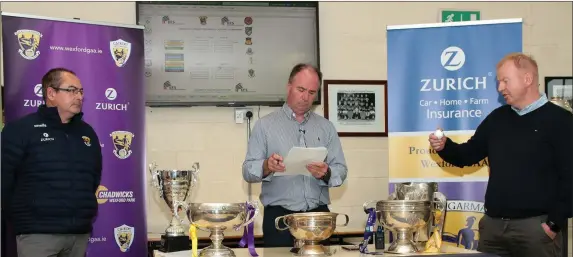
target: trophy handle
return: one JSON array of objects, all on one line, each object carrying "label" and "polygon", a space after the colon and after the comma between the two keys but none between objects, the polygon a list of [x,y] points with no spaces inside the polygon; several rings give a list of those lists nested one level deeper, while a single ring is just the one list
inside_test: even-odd
[{"label": "trophy handle", "polygon": [[[289,225],[286,222],[286,217],[290,215],[283,215],[285,216],[280,216],[275,219],[275,228],[280,231],[283,231],[289,229]],[[286,227],[282,228],[279,226],[279,222],[282,218],[283,222],[283,223],[285,226]]]},{"label": "trophy handle", "polygon": [[178,219],[180,223],[182,223],[184,222],[180,215],[179,214],[179,208],[180,206],[183,212],[186,213],[189,211],[189,207],[187,203],[183,201],[173,201],[173,210],[174,216]]},{"label": "trophy handle", "polygon": [[199,162],[195,162],[192,166],[191,170],[192,174],[191,186],[193,187],[194,186],[197,184],[198,176],[198,174],[200,170],[200,166]]},{"label": "trophy handle", "polygon": [[149,164],[149,169],[151,176],[152,181],[151,181],[153,186],[159,191],[159,197],[162,198],[163,198],[163,194],[162,185],[160,177],[160,173],[157,170],[158,165],[154,162],[151,164]]},{"label": "trophy handle", "polygon": [[[434,220],[429,224],[433,224],[433,227],[435,228],[437,227],[441,232],[444,224],[445,215],[447,204],[447,200],[444,194],[440,192],[434,192],[433,196],[432,207],[432,211],[434,214]],[[436,215],[440,215],[437,218]]]},{"label": "trophy handle", "polygon": [[245,221],[243,225],[241,226],[245,226],[250,224],[254,222],[256,217],[258,216],[259,212],[259,207],[258,202],[254,201],[252,202],[248,202],[248,204],[252,206],[254,209],[255,210],[250,210],[247,214],[248,216],[246,217],[250,217],[251,213],[255,212],[254,213],[253,216],[249,220]]},{"label": "trophy handle", "polygon": [[[259,206],[257,201],[247,201],[246,209],[248,210],[246,214],[247,219],[242,223],[236,226],[234,226],[234,229],[237,230],[250,224],[253,223],[258,215],[259,211]],[[248,208],[250,207],[254,208],[252,209]],[[253,214],[253,215],[251,218],[251,214]]]},{"label": "trophy handle", "polygon": [[436,210],[444,212],[446,208],[447,202],[445,195],[440,192],[434,192],[433,199],[433,209]]},{"label": "trophy handle", "polygon": [[195,223],[194,222],[192,218],[192,215],[190,214],[191,210],[189,208],[186,210],[186,214],[188,218],[191,225]]},{"label": "trophy handle", "polygon": [[369,200],[371,201],[367,201],[363,203],[363,209],[366,214],[370,213],[368,211],[368,208],[369,210],[368,206],[373,203],[375,203],[378,201],[374,200]]},{"label": "trophy handle", "polygon": [[398,200],[398,198],[396,192],[391,193],[388,197],[388,200]]},{"label": "trophy handle", "polygon": [[336,226],[340,226],[344,227],[348,225],[349,221],[349,216],[347,214],[343,214],[337,213],[337,218],[339,214],[340,215],[344,215],[346,220],[344,224],[336,224]]}]

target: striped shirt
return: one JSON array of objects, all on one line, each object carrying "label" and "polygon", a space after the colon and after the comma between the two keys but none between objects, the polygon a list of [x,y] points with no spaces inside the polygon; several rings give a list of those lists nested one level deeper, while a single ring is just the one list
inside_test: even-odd
[{"label": "striped shirt", "polygon": [[[305,114],[305,118],[302,122],[298,122],[292,109],[285,103],[283,107],[258,120],[254,126],[248,144],[247,154],[243,166],[243,178],[249,183],[255,183],[262,182],[262,190],[260,198],[263,205],[281,206],[292,211],[307,211],[322,205],[330,205],[329,187],[337,187],[342,185],[347,176],[347,168],[345,159],[338,134],[333,124],[323,117],[310,111]],[[331,170],[331,176],[329,182],[314,178],[309,171],[309,176],[302,175],[290,176],[275,176],[271,173],[263,179],[263,162],[275,153],[285,157],[292,147],[325,147],[329,151],[325,161]]]}]

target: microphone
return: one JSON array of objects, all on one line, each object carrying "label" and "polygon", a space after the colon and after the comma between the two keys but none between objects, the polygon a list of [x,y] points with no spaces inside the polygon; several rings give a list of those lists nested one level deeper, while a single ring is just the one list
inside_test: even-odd
[{"label": "microphone", "polygon": [[299,132],[303,133],[304,135],[305,133],[307,131],[301,128],[299,128]]}]

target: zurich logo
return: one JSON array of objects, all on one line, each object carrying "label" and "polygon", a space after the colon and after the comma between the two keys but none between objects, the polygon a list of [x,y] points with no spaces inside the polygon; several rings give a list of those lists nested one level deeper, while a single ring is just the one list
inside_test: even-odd
[{"label": "zurich logo", "polygon": [[461,69],[463,66],[465,62],[465,54],[461,48],[455,46],[451,46],[445,49],[444,49],[442,53],[441,54],[441,63],[443,67],[447,70],[451,71],[455,71]]},{"label": "zurich logo", "polygon": [[42,97],[43,95],[42,88],[43,90],[42,85],[43,84],[36,84],[34,88],[34,94],[38,96],[38,97]]},{"label": "zurich logo", "polygon": [[113,88],[108,88],[107,90],[106,88],[105,95],[108,100],[115,100],[117,97],[117,91]]}]

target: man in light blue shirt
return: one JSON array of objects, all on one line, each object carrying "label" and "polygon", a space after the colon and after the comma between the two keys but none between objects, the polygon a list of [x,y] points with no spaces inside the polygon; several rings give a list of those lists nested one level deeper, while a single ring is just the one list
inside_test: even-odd
[{"label": "man in light blue shirt", "polygon": [[[264,206],[263,229],[265,247],[292,247],[294,243],[293,238],[288,230],[278,231],[275,227],[274,221],[276,217],[293,213],[306,212],[329,212],[328,203],[330,205],[329,188],[341,186],[347,177],[347,167],[338,134],[333,124],[323,117],[314,113],[310,109],[320,87],[323,75],[314,67],[307,64],[298,64],[292,69],[287,86],[288,93],[286,102],[283,107],[260,119],[255,124],[248,145],[247,153],[243,166],[243,179],[249,183],[262,183],[261,201]],[[310,175],[278,176],[273,175],[285,171],[284,158],[292,147],[325,147],[329,152],[324,162],[312,163],[306,167]]]}]

